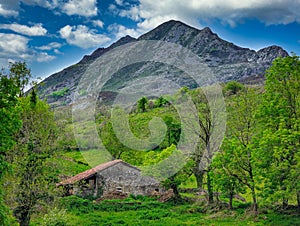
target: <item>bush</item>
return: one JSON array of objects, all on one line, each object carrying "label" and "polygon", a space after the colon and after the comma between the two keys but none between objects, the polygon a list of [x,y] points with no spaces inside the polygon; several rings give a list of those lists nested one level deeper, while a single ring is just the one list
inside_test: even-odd
[{"label": "bush", "polygon": [[82,214],[83,213],[88,213],[94,210],[93,204],[90,200],[75,196],[67,196],[69,197],[64,197],[61,201],[62,206],[64,206],[68,210],[73,212]]},{"label": "bush", "polygon": [[66,216],[66,210],[62,210],[55,207],[55,208],[51,210],[48,214],[44,215],[44,216],[40,225],[43,226],[67,226],[68,224],[68,220]]},{"label": "bush", "polygon": [[236,81],[232,81],[228,82],[225,86],[224,90],[226,94],[230,95],[234,95],[238,93],[240,91],[244,89],[244,85]]}]

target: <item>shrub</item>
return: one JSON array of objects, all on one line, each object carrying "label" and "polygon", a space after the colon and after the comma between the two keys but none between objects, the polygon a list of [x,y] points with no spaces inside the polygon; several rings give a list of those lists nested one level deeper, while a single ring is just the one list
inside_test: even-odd
[{"label": "shrub", "polygon": [[231,81],[229,82],[228,82],[225,86],[224,90],[226,94],[231,95],[237,94],[240,91],[244,89],[244,85],[236,81]]},{"label": "shrub", "polygon": [[88,213],[94,210],[94,209],[92,201],[75,196],[70,196],[66,197],[61,200],[62,204],[63,207],[64,205],[67,209],[68,210],[77,213]]},{"label": "shrub", "polygon": [[62,210],[55,207],[55,208],[51,210],[48,214],[45,214],[40,225],[43,226],[67,226],[68,224],[68,220],[66,216],[66,210]]}]

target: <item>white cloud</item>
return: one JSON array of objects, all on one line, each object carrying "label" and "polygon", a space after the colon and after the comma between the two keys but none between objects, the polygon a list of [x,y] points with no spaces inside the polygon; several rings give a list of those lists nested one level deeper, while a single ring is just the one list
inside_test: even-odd
[{"label": "white cloud", "polygon": [[64,54],[58,50],[59,49],[54,49],[54,53],[57,54]]},{"label": "white cloud", "polygon": [[38,53],[37,56],[37,62],[47,62],[51,61],[55,59],[55,56],[49,55],[48,53],[42,52],[40,53]]},{"label": "white cloud", "polygon": [[99,34],[97,34],[95,30],[92,30],[87,27],[83,25],[74,26],[66,25],[66,26],[60,29],[60,34],[62,38],[66,39],[67,42],[72,45],[87,49],[88,48],[97,47],[106,43],[107,43],[112,40],[111,39],[105,35]]},{"label": "white cloud", "polygon": [[7,17],[10,16],[18,16],[20,8],[20,4],[22,3],[28,5],[33,5],[31,6],[37,5],[41,7],[52,9],[54,9],[58,7],[62,4],[64,0],[1,0],[0,7],[0,15]]},{"label": "white cloud", "polygon": [[68,15],[79,15],[88,17],[91,16],[96,16],[98,11],[97,6],[97,1],[95,0],[70,0],[62,6],[62,10]]},{"label": "white cloud", "polygon": [[9,61],[25,60],[28,62],[36,61],[39,62],[44,62],[53,60],[55,57],[43,52],[38,52],[32,49],[28,46],[30,39],[21,35],[16,34],[12,34],[0,33],[0,66],[2,67],[6,67]]},{"label": "white cloud", "polygon": [[95,27],[98,27],[103,28],[104,24],[101,20],[93,20],[92,22]]},{"label": "white cloud", "polygon": [[140,10],[138,6],[133,6],[128,10],[121,10],[119,14],[119,15],[123,17],[127,17],[135,21],[137,21],[141,19]]},{"label": "white cloud", "polygon": [[117,15],[118,14],[120,10],[118,9],[116,5],[112,4],[110,4],[108,8],[108,9],[112,14]]},{"label": "white cloud", "polygon": [[159,1],[147,0],[139,0],[139,4],[131,6],[131,7],[125,10],[115,9],[119,14],[121,16],[130,18],[135,21],[138,21],[137,30],[145,32],[170,19],[175,19],[180,20],[194,26],[200,27],[199,21],[203,20],[218,19],[225,23],[233,26],[237,23],[241,23],[244,19],[251,18],[251,19],[255,18],[268,25],[273,24],[286,24],[294,22],[300,23],[300,15],[299,11],[300,5],[300,0],[242,0],[212,0],[208,1],[204,0],[191,0],[187,1],[177,0],[163,0]]},{"label": "white cloud", "polygon": [[124,4],[123,1],[124,0],[115,0],[116,4],[122,6]]},{"label": "white cloud", "polygon": [[13,10],[9,9],[5,9],[1,3],[0,4],[0,15],[5,17],[16,16],[18,15],[18,11]]},{"label": "white cloud", "polygon": [[108,27],[108,30],[114,34],[116,39],[118,39],[127,35],[131,35],[129,36],[136,38],[142,34],[140,33],[134,29],[130,29],[125,27],[125,26],[117,24],[113,24]]},{"label": "white cloud", "polygon": [[7,17],[10,16],[17,16],[20,9],[20,3],[21,3],[34,6],[35,5],[52,10],[59,10],[59,11],[68,15],[78,15],[87,17],[96,16],[98,12],[97,4],[97,0],[1,0],[0,7],[0,15]]},{"label": "white cloud", "polygon": [[38,47],[35,48],[41,50],[45,51],[48,51],[53,49],[57,49],[61,48],[62,44],[60,43],[54,42],[52,42],[47,45],[42,46]]},{"label": "white cloud", "polygon": [[125,5],[126,7],[132,5],[132,2],[127,1],[123,0],[115,0],[116,5],[124,7]]},{"label": "white cloud", "polygon": [[4,58],[13,57],[26,53],[28,51],[28,47],[27,45],[29,41],[29,39],[23,36],[14,34],[10,34],[0,33],[0,57],[6,57]]},{"label": "white cloud", "polygon": [[27,25],[22,25],[14,23],[12,24],[0,24],[0,29],[8,29],[18,33],[30,36],[43,36],[47,34],[47,30],[44,28],[43,28],[42,24],[37,24],[31,27],[25,26]]},{"label": "white cloud", "polygon": [[46,8],[53,8],[57,7],[58,3],[58,1],[56,0],[48,1],[50,0],[22,0],[20,1],[28,5],[36,5]]}]

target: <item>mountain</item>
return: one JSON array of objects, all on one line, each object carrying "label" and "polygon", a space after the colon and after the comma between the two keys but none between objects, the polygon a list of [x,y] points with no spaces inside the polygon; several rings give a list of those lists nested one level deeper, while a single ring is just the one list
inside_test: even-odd
[{"label": "mountain", "polygon": [[[160,25],[151,31],[141,36],[137,39],[127,36],[122,38],[107,48],[100,48],[96,50],[90,55],[86,56],[78,63],[50,76],[42,82],[44,85],[39,87],[39,94],[41,98],[47,98],[49,103],[56,106],[61,105],[66,105],[71,103],[76,88],[82,76],[90,65],[104,54],[119,46],[129,43],[146,40],[152,40],[165,41],[181,45],[200,57],[201,61],[208,66],[220,82],[226,82],[232,80],[236,80],[244,82],[256,81],[263,81],[265,69],[268,69],[275,58],[288,56],[287,52],[279,46],[270,46],[257,51],[252,50],[248,48],[243,48],[220,38],[207,27],[201,30],[189,26],[179,21],[171,20]],[[197,85],[193,80],[177,69],[161,63],[143,62],[131,65],[123,68],[113,75],[111,79],[106,83],[102,90],[103,90],[107,98],[112,98],[114,92],[125,86],[129,82],[133,79],[142,78],[147,75],[157,76],[175,81],[180,86],[187,86],[194,89]]]}]

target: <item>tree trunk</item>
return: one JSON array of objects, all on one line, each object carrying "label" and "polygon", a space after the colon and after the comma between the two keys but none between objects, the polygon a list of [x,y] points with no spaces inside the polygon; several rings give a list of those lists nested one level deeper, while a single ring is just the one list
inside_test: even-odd
[{"label": "tree trunk", "polygon": [[23,219],[22,220],[20,223],[20,226],[29,226],[30,221],[30,217],[28,216],[27,216]]},{"label": "tree trunk", "polygon": [[256,214],[258,211],[258,206],[256,196],[255,188],[253,187],[252,186],[251,191],[253,203],[253,209]]},{"label": "tree trunk", "polygon": [[175,202],[179,201],[181,198],[180,194],[178,190],[178,186],[175,184],[171,184],[171,187],[173,191],[174,195]]},{"label": "tree trunk", "polygon": [[208,170],[207,173],[207,180],[208,196],[208,200],[209,204],[213,203],[213,195],[214,197],[213,193],[213,190],[211,182],[212,182],[211,180],[210,173],[209,175],[210,170]]},{"label": "tree trunk", "polygon": [[251,184],[249,188],[251,189],[252,198],[253,202],[253,210],[255,213],[256,215],[258,212],[258,207],[256,195],[255,186],[254,176],[253,174],[252,165],[250,161],[251,157],[251,152],[248,153],[249,159],[249,174],[251,181],[250,185]]},{"label": "tree trunk", "polygon": [[282,200],[282,208],[285,209],[288,207],[288,198],[283,197]]},{"label": "tree trunk", "polygon": [[234,195],[231,191],[230,193],[229,198],[229,209],[232,210],[233,208],[233,199]]},{"label": "tree trunk", "polygon": [[21,226],[29,226],[30,222],[30,219],[31,217],[29,209],[31,209],[27,206],[19,206],[14,212],[14,214],[18,221],[20,225]]},{"label": "tree trunk", "polygon": [[297,191],[297,200],[298,208],[300,211],[300,191]]},{"label": "tree trunk", "polygon": [[199,190],[203,190],[203,181],[204,173],[206,172],[198,170],[194,170],[194,174],[196,178],[197,187]]},{"label": "tree trunk", "polygon": [[170,188],[173,190],[175,202],[179,201],[181,198],[178,188],[178,186],[176,182],[175,181],[175,177],[174,175],[169,178],[171,182],[170,184]]}]

